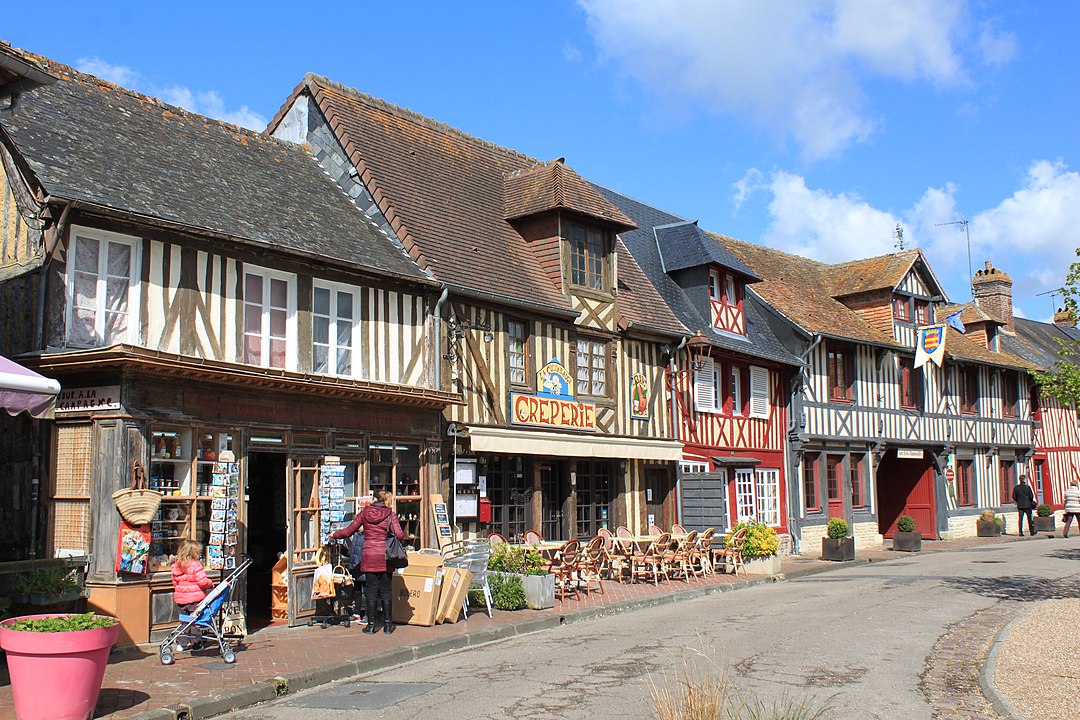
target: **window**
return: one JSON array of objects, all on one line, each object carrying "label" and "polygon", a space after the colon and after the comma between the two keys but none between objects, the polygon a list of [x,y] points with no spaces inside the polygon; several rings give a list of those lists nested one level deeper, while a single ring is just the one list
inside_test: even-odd
[{"label": "window", "polygon": [[255,366],[289,369],[295,368],[294,353],[290,351],[293,343],[295,315],[292,289],[295,281],[293,277],[264,270],[252,271],[245,272],[244,293],[244,314],[245,362]]},{"label": "window", "polygon": [[735,469],[736,508],[736,522],[756,518],[754,493],[755,483],[755,472],[751,469]]},{"label": "window", "polygon": [[606,342],[583,339],[578,339],[576,344],[577,374],[577,394],[602,396],[606,394],[607,387],[606,382],[607,369],[606,364]]},{"label": "window", "polygon": [[900,365],[900,397],[901,407],[908,409],[921,409],[923,401],[923,378],[922,373],[914,369],[914,358],[901,357],[899,361]]},{"label": "window", "polygon": [[315,285],[313,292],[312,323],[312,369],[314,373],[344,376],[359,376],[359,357],[353,351],[358,345],[356,335],[360,325],[356,322],[358,306],[355,292],[329,286]]},{"label": "window", "polygon": [[719,412],[723,405],[723,390],[721,366],[710,358],[704,360],[700,366],[694,370],[694,400],[695,410],[707,412]]},{"label": "window", "polygon": [[760,419],[768,419],[770,411],[769,390],[769,372],[766,368],[758,366],[750,366],[750,417]]},{"label": "window", "polygon": [[710,300],[717,302],[721,301],[722,295],[720,287],[721,287],[721,281],[719,272],[716,270],[710,270],[709,281],[709,292]]},{"label": "window", "polygon": [[841,479],[840,475],[842,463],[844,458],[840,455],[828,455],[826,462],[826,471],[827,497],[830,502],[837,502],[841,500]]},{"label": "window", "polygon": [[1014,418],[1018,417],[1018,400],[1019,388],[1018,379],[1014,373],[1006,372],[1002,374],[1001,387],[1002,387],[1003,417]]},{"label": "window", "polygon": [[866,499],[863,466],[863,460],[864,456],[860,454],[851,454],[849,460],[851,488],[851,499],[853,508],[865,508],[868,504]]},{"label": "window", "polygon": [[90,423],[78,425],[58,425],[55,430],[56,458],[49,508],[49,554],[54,557],[64,555],[89,555],[91,550],[91,494],[94,460],[92,440],[94,427]]},{"label": "window", "polygon": [[892,300],[894,317],[896,320],[907,321],[911,321],[910,304],[910,298],[904,296],[894,295]]},{"label": "window", "polygon": [[1041,403],[1040,390],[1038,385],[1032,382],[1029,386],[1029,400],[1031,411],[1031,417],[1034,422],[1041,422],[1042,417],[1041,410]]},{"label": "window", "polygon": [[959,371],[961,412],[967,414],[975,414],[978,410],[978,372],[976,368],[961,368]]},{"label": "window", "polygon": [[571,281],[574,285],[595,290],[604,290],[604,233],[599,229],[580,226],[571,226]]},{"label": "window", "polygon": [[1037,502],[1042,503],[1053,504],[1052,492],[1048,492],[1049,488],[1044,482],[1045,474],[1045,462],[1039,461],[1034,463],[1034,473],[1035,475],[1033,488]]},{"label": "window", "polygon": [[509,379],[512,384],[523,385],[527,384],[528,371],[527,364],[527,340],[525,323],[518,321],[507,321]]},{"label": "window", "polygon": [[609,527],[609,517],[611,462],[596,460],[592,461],[578,460],[576,466],[576,476],[577,480],[575,488],[576,501],[576,537],[590,539],[596,536],[599,529]]},{"label": "window", "polygon": [[532,475],[526,471],[532,468],[527,465],[523,456],[489,455],[487,459],[486,471],[488,496],[491,501],[492,519],[491,530],[499,533],[513,542],[522,540],[525,532],[528,528],[528,519],[531,506]]},{"label": "window", "polygon": [[74,234],[69,252],[68,273],[68,343],[73,346],[96,347],[136,341],[137,315],[132,315],[131,308],[138,308],[138,247],[132,239],[101,232],[78,231]]},{"label": "window", "polygon": [[734,306],[739,303],[734,276],[730,274],[725,274],[724,278],[725,282],[724,288],[725,288],[723,300],[725,304]]},{"label": "window", "polygon": [[805,509],[807,513],[819,511],[821,508],[818,487],[818,479],[817,475],[818,469],[819,453],[805,453],[803,461],[803,470],[802,475]]},{"label": "window", "polygon": [[743,415],[742,373],[740,368],[731,366],[729,376],[729,382],[730,412],[734,415]]},{"label": "window", "polygon": [[956,470],[957,494],[957,501],[959,506],[965,507],[969,507],[975,504],[973,492],[973,461],[969,460],[958,460]]},{"label": "window", "polygon": [[757,492],[756,503],[756,519],[760,522],[773,526],[780,525],[779,473],[777,469],[756,469]]},{"label": "window", "polygon": [[1002,459],[999,464],[1000,505],[1011,504],[1014,502],[1012,498],[1012,490],[1016,484],[1015,469],[1015,462],[1011,460],[1006,460]]},{"label": "window", "polygon": [[930,324],[930,306],[927,301],[919,300],[915,300],[915,321],[917,325],[926,325]]},{"label": "window", "polygon": [[850,349],[839,346],[829,345],[827,355],[827,367],[829,400],[850,401],[852,398],[852,390],[854,363],[854,355]]}]

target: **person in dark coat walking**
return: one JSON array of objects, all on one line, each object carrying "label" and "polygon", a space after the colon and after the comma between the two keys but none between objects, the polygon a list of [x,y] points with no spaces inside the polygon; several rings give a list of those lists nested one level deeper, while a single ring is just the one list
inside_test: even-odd
[{"label": "person in dark coat walking", "polygon": [[1019,484],[1013,488],[1012,498],[1016,505],[1018,513],[1018,527],[1019,535],[1023,537],[1023,520],[1026,515],[1028,523],[1029,535],[1033,537],[1036,533],[1033,528],[1033,510],[1036,504],[1034,492],[1028,483],[1026,475],[1021,475],[1019,479]]},{"label": "person in dark coat walking", "polygon": [[365,633],[373,634],[377,632],[377,616],[380,603],[383,611],[384,633],[394,632],[391,583],[392,571],[387,567],[385,555],[387,534],[392,532],[399,540],[403,538],[403,532],[395,512],[389,507],[393,496],[387,491],[377,491],[376,502],[364,508],[346,528],[332,533],[335,539],[349,538],[362,528],[365,536],[359,569],[366,575],[365,592],[368,625],[364,629]]},{"label": "person in dark coat walking", "polygon": [[362,558],[365,536],[364,532],[358,532],[353,535],[349,548],[348,563],[347,568],[353,579],[353,620],[360,621],[364,620],[366,599],[364,591],[365,589],[366,577],[360,567]]}]

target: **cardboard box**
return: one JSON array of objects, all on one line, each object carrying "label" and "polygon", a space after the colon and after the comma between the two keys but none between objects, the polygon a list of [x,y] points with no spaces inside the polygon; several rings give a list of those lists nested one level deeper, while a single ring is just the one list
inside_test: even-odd
[{"label": "cardboard box", "polygon": [[397,572],[392,576],[393,622],[413,625],[428,626],[434,625],[441,593],[442,569],[429,572],[411,573],[407,567],[404,571]]},{"label": "cardboard box", "polygon": [[472,576],[471,572],[465,569],[457,569],[458,583],[452,597],[447,604],[447,609],[444,619],[445,622],[456,623],[461,614],[463,604],[465,600],[472,580]]},{"label": "cardboard box", "polygon": [[461,581],[462,573],[462,569],[450,567],[444,569],[441,596],[435,620],[436,624],[444,622],[451,604],[457,595],[458,587]]}]

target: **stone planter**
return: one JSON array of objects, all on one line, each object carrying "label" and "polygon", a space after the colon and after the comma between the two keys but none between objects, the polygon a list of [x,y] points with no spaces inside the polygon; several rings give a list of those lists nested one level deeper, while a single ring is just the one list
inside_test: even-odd
[{"label": "stone planter", "polygon": [[744,557],[744,562],[743,569],[746,574],[755,575],[760,575],[775,576],[781,574],[781,563],[779,555],[771,555],[762,557]]},{"label": "stone planter", "polygon": [[980,519],[976,521],[977,527],[977,537],[998,537],[1005,534],[1005,524],[1004,520],[1000,523],[996,521],[985,521]]},{"label": "stone planter", "polygon": [[1035,532],[1042,532],[1051,533],[1056,531],[1055,515],[1051,515],[1044,517],[1035,516],[1033,525]]},{"label": "stone planter", "polygon": [[81,590],[78,588],[72,588],[59,595],[48,595],[41,593],[29,593],[27,600],[29,605],[42,606],[53,605],[70,602],[77,600],[81,597]]},{"label": "stone planter", "polygon": [[921,551],[921,544],[922,536],[921,532],[901,532],[897,531],[893,533],[893,550],[905,552],[917,552]]},{"label": "stone planter", "polygon": [[526,595],[526,606],[530,609],[542,610],[552,608],[555,600],[555,576],[550,574],[540,575],[526,575],[514,573],[507,573],[496,571],[490,571],[492,575],[513,576],[521,580]]},{"label": "stone planter", "polygon": [[821,559],[829,561],[851,561],[855,559],[855,543],[853,537],[835,539],[827,537],[823,537]]}]

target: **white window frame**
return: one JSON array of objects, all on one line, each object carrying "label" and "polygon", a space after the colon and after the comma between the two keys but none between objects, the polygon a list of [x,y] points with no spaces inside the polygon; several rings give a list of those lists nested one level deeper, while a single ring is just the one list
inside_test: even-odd
[{"label": "white window frame", "polygon": [[743,398],[742,399],[741,367],[730,366],[730,382],[732,401],[732,405],[731,414],[735,416],[742,416]]},{"label": "white window frame", "polygon": [[730,273],[726,273],[724,276],[724,291],[723,302],[727,305],[733,307],[737,306],[738,302],[736,294],[736,285],[734,276]]},{"label": "white window frame", "polygon": [[720,412],[723,401],[723,388],[720,364],[715,362],[712,358],[706,358],[701,362],[701,366],[694,370],[694,406],[696,411],[712,413]]},{"label": "white window frame", "polygon": [[759,366],[750,366],[750,417],[758,419],[768,419],[770,412],[769,383],[769,369]]},{"label": "white window frame", "polygon": [[710,282],[709,290],[710,292],[710,300],[717,302],[721,302],[723,297],[721,287],[721,279],[719,271],[711,268],[709,272]]},{"label": "white window frame", "polygon": [[270,320],[269,315],[269,296],[271,284],[267,281],[273,279],[285,281],[287,285],[287,301],[285,370],[296,371],[297,363],[297,280],[295,274],[285,273],[253,265],[244,265],[241,285],[244,325],[241,329],[243,340],[243,349],[242,358],[246,362],[246,349],[248,332],[246,326],[246,313],[249,300],[246,295],[246,279],[248,275],[257,275],[263,278],[263,296],[259,302],[262,312],[261,356],[259,367],[270,368],[269,337]]},{"label": "white window frame", "polygon": [[[508,379],[512,385],[528,385],[528,340],[529,328],[525,321],[514,319],[507,319],[506,325],[507,339],[507,357]],[[512,330],[515,326],[521,329],[520,337],[513,334]],[[519,370],[521,374],[521,380],[515,380],[513,373]],[[515,359],[520,356],[520,366],[515,364]]]},{"label": "white window frame", "polygon": [[746,520],[756,519],[756,475],[754,469],[744,468],[736,468],[734,474],[736,500],[735,505],[735,521],[740,522]]},{"label": "white window frame", "polygon": [[779,470],[770,468],[755,469],[755,478],[756,482],[755,489],[756,494],[755,503],[756,517],[758,521],[777,528],[781,524],[780,511],[780,489]]},{"label": "white window frame", "polygon": [[[343,377],[364,378],[363,357],[360,349],[361,331],[360,305],[361,299],[361,289],[355,286],[327,281],[314,281],[312,288],[312,353],[311,360],[313,373]],[[315,312],[315,293],[318,289],[330,292],[328,351],[328,369],[324,373],[315,369],[315,347],[314,326],[316,317],[327,317]],[[349,336],[352,370],[348,374],[337,372],[338,350],[342,348],[337,342],[338,337],[337,326],[339,318],[337,314],[337,300],[340,293],[352,295],[353,305],[352,330]]]},{"label": "white window frame", "polygon": [[[137,237],[79,226],[72,226],[67,256],[66,278],[65,341],[70,347],[103,347],[117,343],[137,344],[140,336],[141,260],[142,241]],[[72,341],[73,321],[75,297],[75,260],[79,238],[97,241],[99,245],[94,334],[101,344],[84,345]],[[107,296],[107,253],[109,242],[127,245],[130,251],[127,303],[127,328],[124,337],[107,342],[104,338],[105,304]]]},{"label": "white window frame", "polygon": [[[576,394],[597,397],[609,397],[608,376],[608,341],[587,337],[578,337],[575,343],[576,372],[575,385]],[[582,364],[581,344],[586,343],[586,351],[584,357],[589,360],[586,365]],[[600,392],[593,392],[594,386],[599,382],[602,386]],[[601,364],[595,363],[598,358]],[[587,375],[582,378],[583,371]],[[584,382],[585,389],[581,389]]]}]

